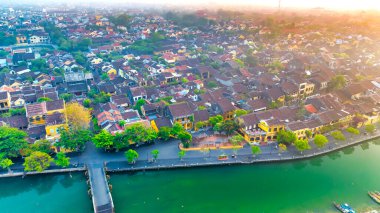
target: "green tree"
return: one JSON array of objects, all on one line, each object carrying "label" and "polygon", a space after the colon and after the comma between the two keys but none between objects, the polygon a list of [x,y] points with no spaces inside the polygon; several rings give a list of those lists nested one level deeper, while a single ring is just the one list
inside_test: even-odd
[{"label": "green tree", "polygon": [[91,100],[89,99],[84,99],[83,104],[84,107],[89,108],[90,108],[91,104]]},{"label": "green tree", "polygon": [[60,138],[58,142],[55,145],[62,148],[79,151],[83,151],[85,143],[91,140],[92,136],[92,132],[88,130],[74,130],[70,129],[70,130],[61,129],[60,132]]},{"label": "green tree", "polygon": [[182,160],[186,153],[186,151],[182,150],[181,149],[178,153],[178,155],[181,161],[182,161]]},{"label": "green tree", "polygon": [[3,127],[0,127],[0,154],[3,154],[3,157],[7,158],[8,157],[16,157],[20,155],[20,150],[21,150],[26,147],[27,147],[27,143],[26,139],[25,139],[27,135],[24,131],[18,130],[18,129],[5,126],[1,126]]},{"label": "green tree", "polygon": [[214,127],[217,123],[219,123],[223,121],[223,117],[220,115],[215,115],[217,116],[213,116],[209,118],[209,123],[212,124],[210,125]]},{"label": "green tree", "polygon": [[92,139],[93,142],[97,148],[104,148],[106,150],[111,149],[111,147],[115,144],[113,143],[114,139],[113,140],[114,136],[107,131],[105,130],[101,130],[100,133],[96,134]]},{"label": "green tree", "polygon": [[372,134],[373,133],[374,133],[376,129],[375,125],[371,124],[365,126],[365,131]]},{"label": "green tree", "polygon": [[8,158],[4,158],[6,159],[1,159],[0,162],[0,167],[4,168],[2,169],[7,169],[9,173],[11,170],[10,171],[10,167],[14,164],[12,160]]},{"label": "green tree", "polygon": [[68,157],[66,157],[65,153],[61,152],[58,152],[56,156],[56,160],[54,161],[56,165],[64,168],[68,167],[70,164],[70,158]]},{"label": "green tree", "polygon": [[185,131],[184,128],[180,123],[176,122],[172,127],[171,131],[171,135],[175,136],[173,137],[178,137],[178,136],[181,132]]},{"label": "green tree", "polygon": [[308,140],[296,140],[294,143],[295,146],[297,150],[301,152],[302,153],[303,151],[311,149],[311,147],[308,142]]},{"label": "green tree", "polygon": [[221,131],[225,132],[227,136],[231,135],[231,134],[237,130],[238,130],[239,126],[234,120],[227,120],[223,122],[222,121],[221,130]]},{"label": "green tree", "polygon": [[139,153],[138,155],[137,151],[130,149],[129,150],[125,152],[125,156],[128,162],[128,163],[133,164],[131,163],[135,163],[139,156]]},{"label": "green tree", "polygon": [[315,134],[314,140],[314,144],[319,148],[321,148],[325,146],[328,142],[327,136],[326,138],[325,136],[321,134],[317,134],[316,136]]},{"label": "green tree", "polygon": [[258,146],[253,145],[252,147],[251,145],[251,152],[254,157],[257,155],[262,153],[261,148]]},{"label": "green tree", "polygon": [[207,87],[211,89],[214,88],[215,88],[219,85],[214,81],[210,81],[207,83]]},{"label": "green tree", "polygon": [[189,148],[190,146],[190,144],[192,140],[192,135],[189,133],[185,131],[183,131],[179,133],[178,138],[181,142],[183,144],[184,148]]},{"label": "green tree", "polygon": [[310,130],[306,130],[305,133],[308,138],[312,137],[312,132]]},{"label": "green tree", "polygon": [[47,140],[40,140],[36,141],[34,144],[33,143],[30,147],[32,151],[38,151],[43,152],[49,154],[52,152],[51,146],[51,142]]},{"label": "green tree", "polygon": [[162,127],[161,127],[158,133],[158,137],[162,140],[167,141],[170,139],[171,131],[172,131],[171,128],[164,126]]},{"label": "green tree", "polygon": [[141,108],[142,106],[146,104],[146,101],[143,99],[141,99],[136,102],[134,107],[132,107],[136,110],[138,110],[139,114],[142,115]]},{"label": "green tree", "polygon": [[37,99],[38,104],[39,103],[46,102],[50,102],[53,100],[47,97],[41,97]]},{"label": "green tree", "polygon": [[360,130],[356,128],[352,127],[349,127],[345,130],[348,132],[355,135],[359,135],[360,134]]},{"label": "green tree", "polygon": [[102,73],[101,78],[104,82],[105,81],[109,80],[109,75],[106,73]]},{"label": "green tree", "polygon": [[31,70],[33,71],[37,71],[46,72],[47,68],[47,64],[45,59],[41,58],[33,60],[31,62]]},{"label": "green tree", "polygon": [[129,138],[126,134],[122,133],[116,133],[114,137],[112,138],[114,139],[113,146],[116,150],[117,151],[119,151],[121,149],[126,148],[130,145]]},{"label": "green tree", "polygon": [[243,109],[238,109],[236,110],[235,111],[235,116],[238,117],[243,116],[241,115],[245,115],[249,112]]},{"label": "green tree", "polygon": [[125,128],[124,134],[130,142],[135,143],[144,143],[152,141],[156,139],[157,137],[157,133],[151,128],[146,127],[140,123],[135,123],[137,124],[130,125]]},{"label": "green tree", "polygon": [[41,172],[48,168],[51,164],[52,161],[53,163],[53,158],[49,155],[43,152],[36,151],[36,152],[31,153],[31,155],[25,158],[25,161],[23,165],[25,171],[34,171]]},{"label": "green tree", "polygon": [[284,130],[280,130],[277,134],[277,140],[279,143],[288,144],[288,145],[293,143],[295,142],[297,138],[295,134],[291,131]]},{"label": "green tree", "polygon": [[60,98],[64,100],[66,102],[68,102],[72,100],[73,96],[73,95],[68,93],[64,93],[60,95]]},{"label": "green tree", "polygon": [[237,151],[241,148],[239,147],[241,143],[242,142],[244,141],[244,137],[239,134],[235,134],[237,135],[232,136],[229,140],[231,143],[233,147],[232,149],[233,149],[234,154],[237,154]]},{"label": "green tree", "polygon": [[337,131],[331,132],[331,135],[334,139],[344,141],[342,140],[346,140],[346,138],[342,132],[338,130]]},{"label": "green tree", "polygon": [[154,161],[156,161],[160,152],[158,151],[160,150],[154,149],[156,150],[152,150],[151,153],[153,157]]},{"label": "green tree", "polygon": [[284,144],[281,143],[278,145],[279,149],[280,154],[281,153],[286,151],[287,150],[287,146]]},{"label": "green tree", "polygon": [[332,91],[333,90],[337,90],[341,89],[345,87],[347,83],[345,77],[342,75],[337,75],[333,77],[328,83],[328,90]]}]

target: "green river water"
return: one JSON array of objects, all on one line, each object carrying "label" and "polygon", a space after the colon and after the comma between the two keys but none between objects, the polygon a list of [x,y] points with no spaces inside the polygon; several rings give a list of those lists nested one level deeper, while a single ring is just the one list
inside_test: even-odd
[{"label": "green river water", "polygon": [[[309,160],[282,163],[185,169],[145,172],[140,172],[133,174],[111,174],[111,182],[113,186],[112,194],[117,213],[162,212],[192,212],[196,213],[211,212],[336,212],[330,202],[346,202],[361,212],[368,209],[379,209],[380,205],[373,202],[366,194],[368,190],[380,190],[380,141],[377,140],[327,155]],[[77,173],[70,178],[69,174],[34,176],[28,176],[24,178],[0,178],[0,212],[32,212],[41,213],[48,212],[61,213],[92,212],[92,204],[87,192],[87,188],[84,175]]]}]

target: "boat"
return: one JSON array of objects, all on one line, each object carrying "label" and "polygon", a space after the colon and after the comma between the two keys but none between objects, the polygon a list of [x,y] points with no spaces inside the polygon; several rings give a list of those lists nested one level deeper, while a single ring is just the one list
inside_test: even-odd
[{"label": "boat", "polygon": [[228,156],[223,154],[218,156],[218,160],[228,160]]},{"label": "boat", "polygon": [[333,202],[333,204],[340,212],[345,213],[356,213],[356,211],[351,208],[347,203],[342,204],[338,204],[335,202]]},{"label": "boat", "polygon": [[379,195],[375,192],[368,192],[368,194],[376,203],[380,204],[380,195]]}]

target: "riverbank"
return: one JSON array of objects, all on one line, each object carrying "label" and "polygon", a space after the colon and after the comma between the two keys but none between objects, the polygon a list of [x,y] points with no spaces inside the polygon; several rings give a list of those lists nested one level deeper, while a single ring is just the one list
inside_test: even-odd
[{"label": "riverbank", "polygon": [[126,161],[114,161],[106,162],[106,172],[131,172],[151,170],[170,169],[213,166],[234,165],[244,164],[265,163],[283,162],[296,160],[309,159],[323,155],[366,142],[370,140],[374,140],[380,137],[380,131],[376,131],[374,134],[368,135],[361,134],[356,136],[346,133],[347,141],[338,141],[329,136],[329,142],[325,147],[317,149],[313,144],[311,149],[301,153],[289,147],[288,151],[281,153],[276,153],[269,149],[254,157],[250,154],[234,154],[234,158],[231,157],[226,160],[218,160],[217,155],[200,157],[192,157],[181,160],[179,158],[165,159],[159,159],[155,162],[148,160],[139,160],[134,164],[130,164]]},{"label": "riverbank", "polygon": [[16,177],[30,175],[50,174],[66,173],[75,172],[79,172],[86,171],[86,167],[82,166],[80,167],[64,168],[60,168],[48,169],[41,172],[31,172],[15,171],[11,170],[11,172],[0,174],[0,178],[12,177]]}]

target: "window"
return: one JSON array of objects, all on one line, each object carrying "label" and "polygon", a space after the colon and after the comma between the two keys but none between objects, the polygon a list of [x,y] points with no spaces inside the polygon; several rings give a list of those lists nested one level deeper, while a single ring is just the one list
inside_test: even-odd
[{"label": "window", "polygon": [[277,130],[277,128],[274,128],[275,133]]}]

